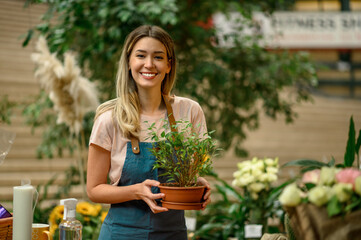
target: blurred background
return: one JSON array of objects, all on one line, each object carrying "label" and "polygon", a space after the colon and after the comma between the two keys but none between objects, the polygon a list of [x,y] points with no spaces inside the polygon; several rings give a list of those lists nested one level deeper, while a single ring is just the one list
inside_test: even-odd
[{"label": "blurred background", "polygon": [[[69,130],[69,126],[56,124],[56,113],[50,100],[34,74],[36,67],[31,58],[32,53],[37,52],[36,43],[40,35],[45,35],[50,49],[62,61],[64,52],[73,51],[83,75],[98,86],[100,103],[114,96],[114,75],[124,36],[140,24],[156,24],[166,29],[175,40],[178,59],[178,78],[175,94],[186,96],[199,101],[205,112],[209,129],[216,129],[216,137],[224,151],[220,157],[214,160],[214,170],[221,178],[230,183],[240,161],[254,157],[278,157],[281,164],[297,159],[306,158],[328,162],[333,157],[338,161],[343,161],[350,117],[354,118],[356,130],[361,129],[361,2],[357,0],[345,0],[235,1],[172,1],[110,1],[54,1],[56,6],[50,9],[46,1],[0,0],[0,128],[17,134],[7,158],[0,166],[0,202],[11,209],[12,187],[20,184],[20,179],[30,179],[34,186],[42,185],[41,192],[48,191],[43,200],[49,204],[62,196],[83,198],[77,159],[86,157],[86,149],[79,152],[83,143],[86,147],[94,115],[91,111],[83,116],[81,131],[85,142]],[[280,181],[293,177],[297,174],[297,169],[285,168],[280,171]]]}]

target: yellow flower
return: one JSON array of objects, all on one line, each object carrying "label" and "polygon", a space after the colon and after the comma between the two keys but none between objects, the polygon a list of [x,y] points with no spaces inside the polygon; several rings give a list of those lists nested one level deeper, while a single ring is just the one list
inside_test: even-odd
[{"label": "yellow flower", "polygon": [[64,206],[62,205],[58,205],[60,206],[56,206],[52,211],[49,216],[49,222],[52,223],[57,223],[63,218],[64,210]]},{"label": "yellow flower", "polygon": [[76,209],[77,212],[83,215],[93,216],[97,216],[99,212],[99,207],[97,207],[88,202],[81,202],[77,204]]},{"label": "yellow flower", "polygon": [[203,158],[203,162],[205,162],[210,159],[210,155],[209,154],[205,154]]},{"label": "yellow flower", "polygon": [[108,211],[102,211],[101,216],[101,222],[103,223],[108,213]]},{"label": "yellow flower", "polygon": [[99,214],[102,209],[102,208],[101,204],[95,204],[94,206],[97,212],[97,216]]},{"label": "yellow flower", "polygon": [[58,228],[59,227],[58,224],[50,224],[50,228],[49,231],[52,236],[56,233],[55,232]]}]

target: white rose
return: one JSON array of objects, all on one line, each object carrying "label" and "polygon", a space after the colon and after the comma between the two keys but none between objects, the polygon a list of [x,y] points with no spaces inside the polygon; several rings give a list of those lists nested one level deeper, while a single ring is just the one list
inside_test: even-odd
[{"label": "white rose", "polygon": [[361,176],[360,176],[356,178],[355,183],[355,192],[359,195],[361,195]]},{"label": "white rose", "polygon": [[246,161],[238,164],[238,168],[241,174],[244,174],[251,171],[252,167],[251,163],[249,162],[251,161]]},{"label": "white rose", "polygon": [[267,166],[279,167],[278,166],[278,158],[272,159],[271,158],[267,158],[266,160],[265,158],[265,162]]},{"label": "white rose", "polygon": [[258,177],[258,179],[259,181],[264,182],[268,182],[268,175],[270,174],[264,173],[262,174]]},{"label": "white rose", "polygon": [[280,196],[279,199],[282,205],[286,206],[293,207],[297,206],[301,201],[301,191],[297,188],[296,184],[291,184],[287,186],[286,186]]},{"label": "white rose", "polygon": [[276,181],[278,178],[278,176],[276,174],[270,173],[265,174],[267,175],[267,179],[269,183]]},{"label": "white rose", "polygon": [[321,170],[320,174],[319,183],[322,185],[332,185],[335,181],[336,172],[336,168],[324,167],[322,167]]},{"label": "white rose", "polygon": [[267,167],[266,172],[267,170],[267,173],[277,174],[278,172],[278,168],[274,167]]},{"label": "white rose", "polygon": [[253,176],[249,174],[245,174],[244,176],[238,179],[240,186],[242,187],[246,186],[251,183],[254,182],[255,179],[254,176]]},{"label": "white rose", "polygon": [[266,186],[262,183],[254,182],[255,183],[251,183],[248,187],[249,191],[257,193],[264,189],[265,187]]},{"label": "white rose", "polygon": [[332,191],[334,195],[336,195],[337,198],[340,202],[344,202],[348,201],[351,197],[352,193],[352,184],[348,183],[337,183],[332,187]]},{"label": "white rose", "polygon": [[256,178],[260,177],[259,176],[263,174],[263,170],[262,172],[261,170],[256,168],[257,169],[252,169],[252,173],[251,174]]},{"label": "white rose", "polygon": [[264,171],[265,165],[264,167],[264,162],[261,160],[256,161],[253,165],[253,169],[259,169],[260,171]]},{"label": "white rose", "polygon": [[240,178],[242,175],[240,171],[237,171],[233,173],[233,177],[236,178]]},{"label": "white rose", "polygon": [[330,189],[324,186],[316,186],[309,191],[308,196],[309,201],[314,204],[318,206],[321,206],[328,202]]}]

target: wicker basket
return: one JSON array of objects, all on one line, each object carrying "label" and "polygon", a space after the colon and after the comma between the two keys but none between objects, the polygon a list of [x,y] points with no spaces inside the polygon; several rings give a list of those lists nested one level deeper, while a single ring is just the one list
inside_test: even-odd
[{"label": "wicker basket", "polygon": [[0,240],[12,240],[12,236],[13,222],[13,217],[10,217],[6,218],[0,219]]}]

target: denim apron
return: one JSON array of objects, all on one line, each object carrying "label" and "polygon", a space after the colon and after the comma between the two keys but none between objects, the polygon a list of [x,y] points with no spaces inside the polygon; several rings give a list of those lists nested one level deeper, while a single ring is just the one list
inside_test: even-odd
[{"label": "denim apron", "polygon": [[[112,204],[110,209],[103,223],[99,237],[99,240],[187,240],[187,230],[185,224],[184,211],[170,209],[166,212],[154,214],[143,200],[134,200],[116,204]],[[158,169],[152,170],[156,158],[151,153],[149,149],[152,148],[152,143],[146,142],[137,142],[137,151],[134,151],[134,146],[133,141],[127,143],[127,151],[121,178],[117,186],[126,186],[140,183],[147,179],[162,180],[158,178]],[[158,193],[160,189],[152,187],[152,193]],[[167,100],[165,98],[168,113],[173,111],[167,107],[169,107]]]}]

